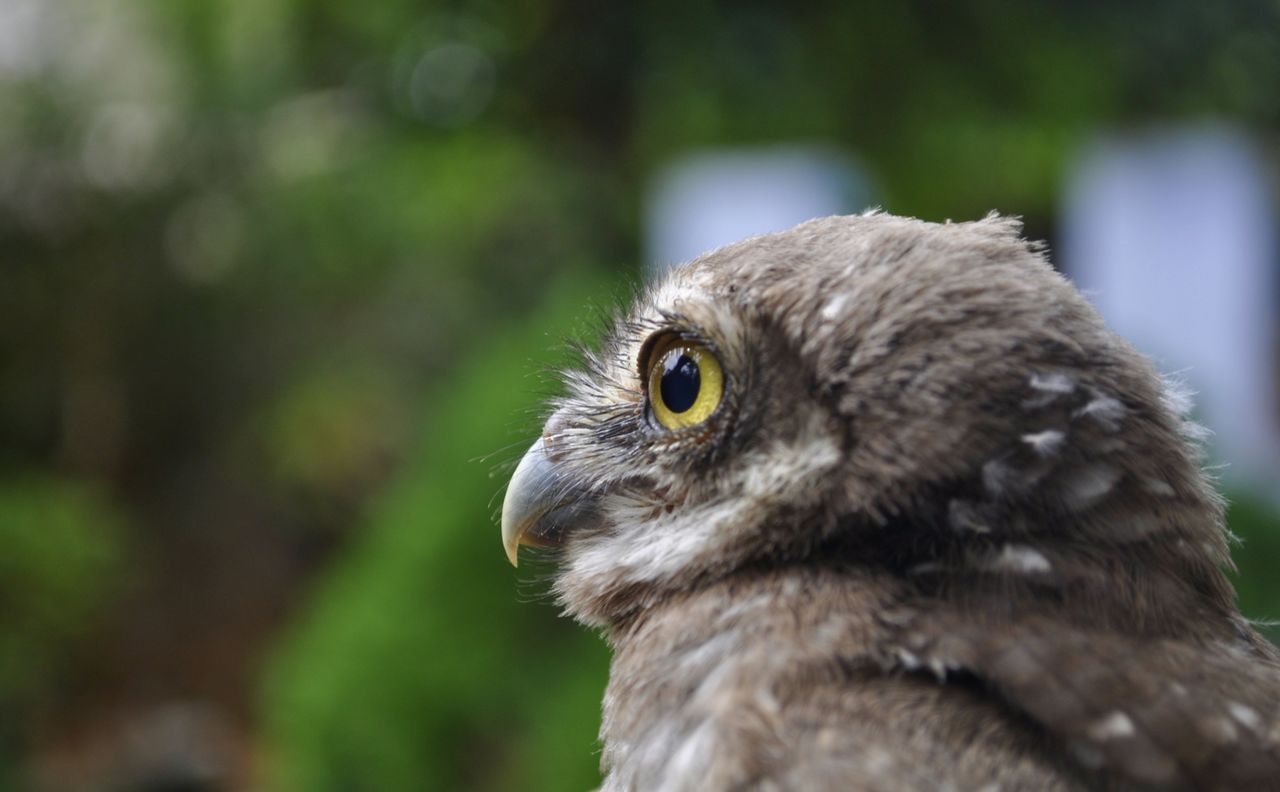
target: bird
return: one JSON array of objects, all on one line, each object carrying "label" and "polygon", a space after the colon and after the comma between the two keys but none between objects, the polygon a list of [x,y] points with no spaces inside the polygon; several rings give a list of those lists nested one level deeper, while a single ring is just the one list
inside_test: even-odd
[{"label": "bird", "polygon": [[992,214],[978,221],[934,223],[873,211],[814,220],[708,252],[644,287],[562,374],[563,393],[549,402],[544,427],[510,478],[501,513],[502,540],[512,565],[522,545],[551,548],[553,596],[566,615],[602,633],[613,655],[600,718],[602,790],[1280,790],[1280,654],[1236,605],[1223,500],[1205,470],[1205,431],[1191,419],[1189,391],[1108,328],[1090,303],[1050,263],[1045,245],[1024,239],[1020,219]]}]

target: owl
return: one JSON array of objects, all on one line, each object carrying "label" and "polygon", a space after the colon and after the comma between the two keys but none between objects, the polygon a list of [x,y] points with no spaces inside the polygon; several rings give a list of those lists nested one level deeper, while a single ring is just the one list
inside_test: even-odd
[{"label": "owl", "polygon": [[564,380],[564,392],[510,480],[501,515],[503,543],[513,565],[520,545],[556,547],[555,595],[567,614],[601,631],[613,650],[601,730],[604,790],[911,790],[1280,789],[1280,653],[1241,616],[1225,570],[1230,564],[1222,501],[1198,466],[1201,430],[1188,419],[1188,397],[1118,336],[1009,218],[938,224],[874,213],[816,220],[707,253],[646,290]]}]

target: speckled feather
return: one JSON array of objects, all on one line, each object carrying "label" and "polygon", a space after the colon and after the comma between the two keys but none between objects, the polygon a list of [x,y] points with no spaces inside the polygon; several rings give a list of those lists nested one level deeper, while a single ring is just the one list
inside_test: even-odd
[{"label": "speckled feather", "polygon": [[[1103,321],[1008,218],[939,225],[873,213],[818,220],[709,253],[645,292],[583,368],[568,374],[543,440],[573,488],[594,501],[593,519],[566,535],[554,589],[569,614],[604,631],[615,652],[601,733],[606,790],[835,789],[1280,789],[1280,656],[1239,614],[1223,568],[1230,563],[1220,500],[1197,464],[1198,429],[1185,417],[1187,400]],[[655,427],[647,412],[639,364],[648,338],[674,330],[712,347],[726,371],[726,400],[705,427],[674,434]]]}]

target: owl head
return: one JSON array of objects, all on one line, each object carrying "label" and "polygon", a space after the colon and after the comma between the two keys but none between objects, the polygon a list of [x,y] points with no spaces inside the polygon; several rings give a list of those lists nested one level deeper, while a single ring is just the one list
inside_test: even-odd
[{"label": "owl head", "polygon": [[569,613],[592,625],[615,624],[664,597],[753,568],[789,564],[860,563],[926,581],[963,573],[1055,586],[1106,573],[1115,557],[1175,570],[1174,578],[1228,600],[1232,597],[1219,569],[1227,558],[1219,504],[1198,470],[1182,401],[1139,354],[1105,327],[1099,315],[1020,233],[1018,221],[993,215],[979,222],[935,224],[880,214],[819,219],[707,253],[644,291],[580,367],[564,373],[565,392],[511,479],[502,512],[503,543],[513,564],[520,544],[554,546],[561,552],[555,590]]}]

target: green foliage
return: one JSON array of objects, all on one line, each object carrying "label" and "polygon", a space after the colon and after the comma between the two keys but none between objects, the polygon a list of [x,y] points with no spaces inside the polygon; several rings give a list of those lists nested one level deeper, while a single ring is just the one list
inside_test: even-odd
[{"label": "green foliage", "polygon": [[602,280],[559,283],[557,300],[526,323],[495,334],[436,393],[427,412],[420,453],[386,496],[378,500],[365,533],[332,576],[316,591],[310,611],[284,647],[267,680],[268,728],[276,740],[274,776],[282,788],[299,790],[472,789],[582,789],[598,782],[594,739],[606,661],[602,641],[557,616],[549,604],[524,602],[519,593],[542,595],[546,580],[507,567],[493,516],[504,476],[488,476],[494,460],[515,460],[538,429],[533,415],[513,426],[512,419],[538,398],[530,375],[556,358],[562,337],[585,306],[607,291]]},{"label": "green foliage", "polygon": [[89,487],[59,479],[21,476],[0,479],[0,628],[0,707],[41,700],[55,686],[94,617],[99,616],[104,596],[109,593],[122,549],[122,524],[111,505]]},{"label": "green foliage", "polygon": [[1280,510],[1274,501],[1268,501],[1256,494],[1241,490],[1231,495],[1228,513],[1228,524],[1231,530],[1241,541],[1232,553],[1237,569],[1234,578],[1242,611],[1246,616],[1260,620],[1259,629],[1274,642],[1280,643],[1280,596],[1280,583],[1276,575],[1276,563],[1280,556]]}]

